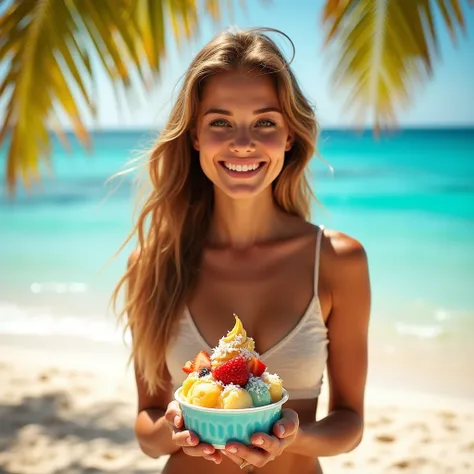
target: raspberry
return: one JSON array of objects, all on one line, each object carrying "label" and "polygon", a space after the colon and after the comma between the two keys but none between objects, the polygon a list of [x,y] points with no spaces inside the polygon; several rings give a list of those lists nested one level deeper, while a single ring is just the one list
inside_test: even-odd
[{"label": "raspberry", "polygon": [[211,372],[211,370],[209,368],[205,367],[206,368],[201,369],[199,373],[199,377],[203,377],[210,374]]},{"label": "raspberry", "polygon": [[249,377],[249,373],[245,359],[241,357],[236,357],[226,362],[222,365],[213,370],[213,375],[215,379],[220,381],[225,384],[233,384],[238,385],[245,386],[248,381]]}]

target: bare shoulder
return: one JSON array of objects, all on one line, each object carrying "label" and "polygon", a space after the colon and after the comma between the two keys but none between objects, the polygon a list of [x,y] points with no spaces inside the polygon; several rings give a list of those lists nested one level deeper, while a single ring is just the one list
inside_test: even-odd
[{"label": "bare shoulder", "polygon": [[346,292],[341,289],[351,288],[355,291],[363,291],[370,286],[369,279],[369,273],[367,253],[362,243],[353,237],[339,231],[331,229],[325,229],[322,245],[320,263],[324,277],[332,294],[333,304],[336,296]]},{"label": "bare shoulder", "polygon": [[[361,321],[366,321],[369,313],[370,303],[370,280],[367,255],[364,246],[356,239],[337,230],[325,229],[321,257],[321,264],[328,289],[331,295],[331,307],[332,321],[344,320],[346,315],[353,321],[357,319]],[[353,307],[359,308],[356,312]]]},{"label": "bare shoulder", "polygon": [[343,266],[348,267],[367,266],[367,256],[365,248],[360,241],[342,232],[331,229],[324,229],[324,237],[322,250],[326,257],[326,258],[330,260],[332,265],[337,265],[339,269]]}]

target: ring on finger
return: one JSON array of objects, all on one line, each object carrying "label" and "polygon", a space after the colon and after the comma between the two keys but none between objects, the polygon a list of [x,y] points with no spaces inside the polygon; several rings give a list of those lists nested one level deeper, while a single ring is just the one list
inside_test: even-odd
[{"label": "ring on finger", "polygon": [[250,464],[249,462],[245,461],[239,466],[241,470],[249,466]]}]

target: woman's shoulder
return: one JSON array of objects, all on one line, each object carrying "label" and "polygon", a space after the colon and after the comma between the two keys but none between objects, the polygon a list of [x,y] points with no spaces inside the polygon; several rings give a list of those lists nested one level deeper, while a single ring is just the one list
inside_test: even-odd
[{"label": "woman's shoulder", "polygon": [[332,269],[335,274],[342,270],[346,271],[352,268],[357,269],[361,269],[367,266],[367,253],[362,243],[354,237],[338,230],[328,228],[324,228],[321,246],[322,259],[326,261],[327,267]]},{"label": "woman's shoulder", "polygon": [[321,250],[331,255],[335,258],[343,259],[344,258],[357,258],[365,255],[365,250],[361,242],[349,235],[338,230],[328,228],[323,225],[319,225],[306,221],[302,221],[301,230],[302,230],[301,235],[316,235],[322,230],[322,245]]}]

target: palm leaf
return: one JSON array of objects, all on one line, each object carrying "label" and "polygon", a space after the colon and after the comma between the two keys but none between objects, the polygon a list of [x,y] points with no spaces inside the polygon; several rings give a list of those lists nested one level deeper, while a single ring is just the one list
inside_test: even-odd
[{"label": "palm leaf", "polygon": [[436,8],[440,12],[443,24],[449,31],[453,40],[456,41],[458,32],[464,33],[465,25],[463,9],[459,0],[327,0],[321,16],[326,29],[325,44],[339,60],[335,66],[333,74],[334,79],[333,83],[334,91],[349,91],[345,107],[354,111],[356,120],[362,122],[369,113],[373,118],[375,131],[395,125],[398,107],[409,103],[417,86],[421,85],[431,76],[434,62],[439,55],[438,38],[433,19]]},{"label": "palm leaf", "polygon": [[[6,179],[8,193],[13,194],[19,181],[27,187],[40,180],[42,166],[50,167],[50,128],[67,146],[66,128],[70,124],[79,140],[86,147],[90,146],[90,137],[84,122],[84,113],[96,118],[97,106],[94,90],[95,76],[89,57],[95,55],[111,80],[118,101],[120,90],[133,90],[153,86],[160,72],[160,62],[166,51],[165,26],[171,22],[176,40],[191,38],[197,30],[199,18],[197,0],[12,0],[0,9],[0,62],[6,66],[0,71],[0,101],[5,104],[5,113],[0,124],[0,146],[7,142]],[[215,21],[221,14],[216,0],[207,0],[205,14],[210,14]],[[64,116],[69,123],[64,123]]]}]

